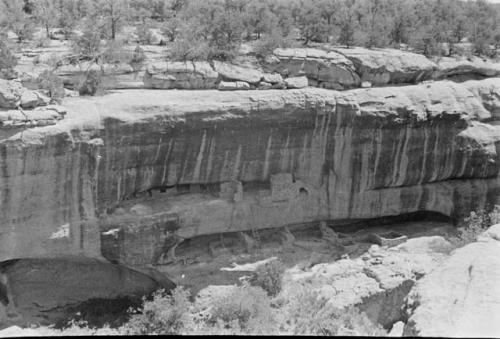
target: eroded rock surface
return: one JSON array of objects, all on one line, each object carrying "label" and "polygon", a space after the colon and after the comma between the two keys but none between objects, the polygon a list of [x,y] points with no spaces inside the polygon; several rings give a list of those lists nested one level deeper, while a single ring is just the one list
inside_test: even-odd
[{"label": "eroded rock surface", "polygon": [[491,77],[500,75],[500,63],[495,63],[491,61],[484,60],[478,57],[474,57],[467,59],[463,58],[459,59],[446,57],[442,57],[437,63],[439,70],[436,75],[437,78],[447,78],[456,76],[464,78],[468,76]]},{"label": "eroded rock surface", "polygon": [[486,232],[477,241],[457,250],[440,266],[419,281],[408,297],[406,308],[407,315],[409,319],[404,330],[404,335],[434,337],[500,337],[500,263],[498,259],[500,254],[500,225],[494,225]]},{"label": "eroded rock surface", "polygon": [[3,140],[27,128],[41,126],[54,125],[58,121],[64,118],[66,111],[64,108],[58,105],[51,105],[52,100],[39,92],[27,89],[17,82],[0,79],[0,140]]},{"label": "eroded rock surface", "polygon": [[157,62],[148,66],[144,78],[144,85],[146,88],[163,89],[205,89],[216,88],[216,83],[218,79],[218,73],[214,71],[210,64],[206,62]]},{"label": "eroded rock surface", "polygon": [[498,78],[492,78],[479,81],[475,81],[473,80],[464,82],[463,85],[470,91],[479,99],[483,102],[484,107],[491,113],[492,119],[497,121],[500,120],[500,82]]},{"label": "eroded rock surface", "polygon": [[353,63],[341,54],[334,52],[328,52],[323,50],[310,48],[293,48],[288,49],[276,49],[273,54],[275,58],[270,58],[264,67],[271,71],[277,72],[287,77],[307,76],[310,86],[334,89],[338,90],[359,87],[360,83],[359,76],[356,74]]},{"label": "eroded rock surface", "polygon": [[[174,284],[168,281],[160,282],[142,273],[120,266],[110,264],[103,261],[75,257],[74,258],[40,259],[24,259],[10,263],[4,263],[0,269],[0,286],[5,297],[0,302],[0,329],[14,324],[24,326],[32,324],[50,325],[64,319],[68,320],[77,313],[82,303],[100,299],[102,308],[106,301],[110,302],[115,299],[126,298],[138,302],[143,296],[162,288],[169,290],[173,288]],[[126,303],[123,312],[128,308]]]},{"label": "eroded rock surface", "polygon": [[451,244],[441,237],[435,236],[411,239],[401,245],[390,248],[382,248],[376,245],[372,246],[367,253],[356,259],[342,259],[332,263],[319,264],[305,270],[296,268],[288,270],[284,277],[281,295],[287,302],[302,293],[317,293],[317,297],[323,297],[333,306],[341,309],[356,306],[368,316],[374,322],[388,328],[403,317],[403,309],[404,299],[416,281],[430,272],[444,260],[452,249]]},{"label": "eroded rock surface", "polygon": [[[460,84],[445,81],[406,87],[361,89],[342,92],[314,88],[280,91],[167,91],[159,95],[157,91],[123,91],[96,98],[70,98],[64,103],[68,110],[67,118],[54,126],[28,129],[1,142],[4,165],[0,183],[2,197],[0,251],[1,260],[30,256],[44,256],[64,253],[100,256],[101,252],[114,261],[136,265],[153,264],[175,252],[175,247],[185,239],[209,234],[278,227],[324,220],[366,219],[425,211],[456,217],[489,203],[498,203],[500,186],[498,149],[500,140],[499,126],[488,124],[492,114],[484,106],[481,98]],[[149,207],[149,214],[137,214],[131,209],[139,203]],[[238,182],[225,188],[222,195],[221,183]]]},{"label": "eroded rock surface", "polygon": [[375,85],[381,85],[403,83],[414,83],[433,78],[435,72],[438,68],[436,64],[423,55],[392,49],[369,49],[356,47],[354,48],[335,48],[334,50],[343,55],[352,62],[358,75],[362,81],[367,81]]}]

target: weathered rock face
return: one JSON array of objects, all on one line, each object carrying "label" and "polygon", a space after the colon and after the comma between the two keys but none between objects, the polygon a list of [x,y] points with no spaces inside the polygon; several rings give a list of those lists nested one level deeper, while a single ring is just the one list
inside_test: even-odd
[{"label": "weathered rock face", "polygon": [[353,63],[341,54],[334,52],[329,52],[317,49],[307,48],[298,48],[296,49],[276,49],[274,52],[274,58],[270,58],[264,67],[270,71],[277,72],[287,77],[307,76],[311,86],[318,87],[341,90],[360,86],[360,77],[356,74]]},{"label": "weathered rock face", "polygon": [[381,85],[403,83],[414,83],[425,80],[431,79],[438,68],[436,64],[428,59],[423,55],[392,49],[368,49],[356,47],[357,48],[334,48],[335,51],[342,54],[353,63],[356,71],[362,81],[367,81],[375,85]]},{"label": "weathered rock face", "polygon": [[[126,298],[137,301],[143,296],[162,288],[169,290],[175,286],[171,283],[161,284],[156,280],[142,273],[123,267],[96,260],[74,257],[76,258],[42,259],[25,259],[3,265],[0,269],[0,329],[14,324],[27,326],[31,324],[50,325],[62,319],[67,320],[77,312],[84,302],[88,302],[94,299],[104,299],[111,303],[113,299]],[[105,303],[101,301],[101,307]],[[126,311],[127,305],[124,305]]]},{"label": "weathered rock face", "polygon": [[0,140],[3,140],[27,128],[39,126],[54,125],[58,121],[64,118],[66,110],[60,106],[56,105],[50,105],[51,99],[36,91],[29,90],[23,87],[20,83],[13,81],[8,81],[0,79]]},{"label": "weathered rock face", "polygon": [[[449,216],[458,216],[489,203],[498,203],[500,189],[499,168],[500,127],[485,123],[492,118],[481,100],[464,86],[450,82],[436,82],[431,84],[405,87],[361,89],[341,92],[310,88],[301,90],[220,92],[216,91],[163,92],[149,91],[119,92],[98,98],[71,98],[65,103],[69,112],[65,122],[55,126],[28,130],[1,143],[3,170],[0,180],[2,235],[0,242],[0,260],[60,253],[81,253],[91,256],[101,255],[98,230],[103,232],[106,256],[118,262],[138,265],[157,262],[183,239],[209,234],[267,228],[325,220],[374,218],[423,211],[437,212]],[[221,189],[221,183],[238,181],[233,193]],[[139,202],[147,207],[145,215],[132,207]],[[139,193],[149,191],[153,196],[141,198]]]},{"label": "weathered rock face", "polygon": [[109,89],[131,89],[142,88],[144,87],[143,83],[144,69],[135,69],[128,64],[105,64],[101,65],[85,62],[77,65],[64,65],[55,69],[55,74],[63,80],[65,87],[72,89],[78,89],[78,88],[87,76],[88,72],[93,71],[99,72],[101,74],[102,84],[103,87]]},{"label": "weathered rock face", "polygon": [[163,89],[204,89],[215,88],[218,77],[218,73],[214,71],[209,63],[205,62],[159,62],[149,65],[144,76],[144,85],[146,88]]},{"label": "weathered rock face", "polygon": [[476,57],[469,59],[458,59],[445,57],[440,59],[437,63],[439,70],[436,75],[436,78],[448,78],[456,76],[461,77],[467,76],[469,77],[473,76],[486,77],[496,76],[500,75],[500,63],[494,63],[490,61],[484,61],[483,59]]},{"label": "weathered rock face", "polygon": [[440,337],[498,337],[500,333],[500,265],[498,258],[500,254],[500,225],[495,225],[490,228],[479,240],[455,251],[450,258],[421,280],[411,292],[406,305],[409,321],[405,327],[404,334],[413,336]]},{"label": "weathered rock face", "polygon": [[287,300],[291,300],[293,296],[305,292],[316,292],[318,296],[326,299],[331,305],[341,309],[352,306],[356,306],[368,316],[374,322],[388,328],[403,317],[402,307],[406,296],[417,280],[430,272],[444,260],[452,249],[452,245],[440,236],[411,239],[400,245],[386,250],[374,244],[368,252],[356,259],[342,259],[330,264],[319,264],[306,271],[296,268],[288,271],[284,278],[281,295]]},{"label": "weathered rock face", "polygon": [[500,80],[496,78],[487,79],[480,81],[467,81],[462,84],[470,91],[479,99],[483,102],[484,107],[490,112],[494,121],[500,120]]}]

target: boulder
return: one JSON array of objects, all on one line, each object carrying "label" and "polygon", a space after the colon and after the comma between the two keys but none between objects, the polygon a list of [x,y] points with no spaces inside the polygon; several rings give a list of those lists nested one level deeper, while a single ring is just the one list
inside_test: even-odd
[{"label": "boulder", "polygon": [[493,120],[500,120],[500,78],[491,78],[478,81],[474,80],[467,81],[462,84],[470,91],[479,99],[483,102],[484,107],[491,113]]},{"label": "boulder", "polygon": [[312,84],[318,87],[333,89],[346,89],[354,87],[359,87],[360,82],[359,77],[355,71],[353,63],[341,54],[331,51],[330,52],[318,49],[308,48],[278,48],[273,52],[273,56],[265,59],[265,63],[264,68],[271,72],[277,72],[284,76],[293,77],[302,76],[306,76]]},{"label": "boulder", "polygon": [[292,89],[297,89],[304,88],[308,86],[308,78],[304,76],[300,77],[296,77],[286,78],[285,80],[285,84],[287,88]]},{"label": "boulder", "polygon": [[216,83],[218,79],[218,73],[213,70],[209,63],[205,62],[156,62],[148,66],[143,79],[144,85],[147,88],[162,89],[208,89],[217,88]]},{"label": "boulder", "polygon": [[221,90],[248,90],[250,89],[250,85],[246,82],[242,81],[230,82],[221,81],[218,86],[218,89]]},{"label": "boulder", "polygon": [[495,225],[482,235],[478,241],[467,245],[454,251],[450,257],[417,283],[408,296],[405,308],[407,313],[408,321],[404,329],[404,335],[434,337],[500,337],[500,263],[498,259],[500,255],[500,225]]},{"label": "boulder", "polygon": [[20,103],[21,107],[25,109],[34,108],[38,105],[39,99],[38,95],[33,91],[24,91],[21,95]]},{"label": "boulder", "polygon": [[[28,326],[33,324],[44,325],[50,325],[64,320],[68,320],[81,310],[90,307],[93,300],[100,299],[99,304],[102,308],[106,303],[120,298],[138,302],[142,297],[162,288],[168,291],[176,286],[170,281],[161,283],[147,275],[131,269],[95,259],[76,257],[74,258],[35,259],[21,259],[2,266],[0,270],[0,286],[5,293],[4,300],[0,304],[0,316],[3,308],[3,316],[0,320],[0,328],[16,325],[21,326]],[[124,303],[124,311],[129,307]]]},{"label": "boulder", "polygon": [[353,63],[356,71],[362,82],[368,81],[375,86],[390,84],[405,83],[414,83],[433,78],[434,74],[438,67],[435,63],[428,59],[424,55],[393,49],[369,49],[358,47],[353,48],[335,48],[334,51],[342,54]]},{"label": "boulder", "polygon": [[241,66],[219,61],[213,61],[214,69],[224,80],[241,81],[246,82],[253,85],[257,84],[261,81],[264,76],[262,72],[256,69]]},{"label": "boulder", "polygon": [[8,109],[17,107],[21,98],[21,93],[22,95],[23,88],[21,84],[17,82],[9,80],[0,79],[0,109]]},{"label": "boulder", "polygon": [[281,75],[277,73],[269,74],[271,73],[264,73],[263,76],[262,80],[265,82],[272,84],[279,84],[283,83],[283,79]]}]

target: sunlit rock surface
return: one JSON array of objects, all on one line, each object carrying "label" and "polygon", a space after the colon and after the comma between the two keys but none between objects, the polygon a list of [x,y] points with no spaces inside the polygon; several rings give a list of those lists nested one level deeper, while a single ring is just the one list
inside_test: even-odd
[{"label": "sunlit rock surface", "polygon": [[496,63],[489,60],[484,60],[478,57],[464,58],[459,58],[443,57],[438,60],[437,63],[439,70],[436,74],[438,78],[443,78],[457,76],[461,77],[468,76],[477,76],[481,77],[496,76],[500,75],[500,63]]},{"label": "sunlit rock surface", "polygon": [[[454,218],[499,200],[499,160],[500,126],[490,125],[492,113],[485,108],[481,96],[476,96],[463,85],[445,81],[413,86],[364,89],[340,92],[314,88],[295,90],[237,91],[118,91],[103,97],[67,99],[64,104],[68,110],[67,117],[54,126],[28,129],[1,142],[2,172],[0,177],[1,219],[0,259],[80,253],[89,256],[99,256],[105,252],[107,257],[118,262],[140,265],[158,262],[183,239],[209,234],[267,228],[325,220],[374,218],[423,211],[437,212]],[[136,213],[133,207],[139,203],[146,205],[146,213]]]},{"label": "sunlit rock surface", "polygon": [[305,293],[315,293],[317,297],[325,298],[329,304],[341,309],[356,306],[368,316],[374,322],[388,328],[401,319],[403,315],[402,307],[406,296],[417,280],[429,273],[443,261],[452,249],[452,245],[440,236],[434,236],[411,239],[400,245],[388,249],[373,245],[368,252],[358,258],[352,259],[342,259],[332,263],[318,264],[306,270],[296,268],[288,270],[284,277],[281,296],[288,302],[298,295]]},{"label": "sunlit rock surface", "polygon": [[376,86],[380,85],[404,83],[414,83],[433,78],[435,72],[438,68],[434,62],[426,58],[424,55],[402,51],[394,49],[369,49],[358,47],[352,48],[334,48],[334,51],[343,55],[353,63],[356,71],[362,81],[367,81]]},{"label": "sunlit rock surface", "polygon": [[477,241],[457,250],[440,266],[419,281],[408,297],[406,309],[409,320],[405,327],[404,334],[414,336],[439,337],[500,337],[500,263],[498,259],[500,255],[500,224],[492,227],[481,236]]},{"label": "sunlit rock surface", "polygon": [[274,52],[272,57],[266,59],[264,66],[267,70],[279,73],[287,77],[297,77],[303,75],[307,77],[311,86],[338,90],[359,87],[360,81],[358,74],[356,74],[353,63],[341,54],[332,51],[330,52],[319,49],[307,48],[278,48]]},{"label": "sunlit rock surface", "polygon": [[500,82],[499,78],[493,78],[489,79],[475,81],[473,80],[464,82],[463,85],[475,95],[478,99],[482,101],[485,108],[490,112],[492,116],[492,120],[500,121]]}]

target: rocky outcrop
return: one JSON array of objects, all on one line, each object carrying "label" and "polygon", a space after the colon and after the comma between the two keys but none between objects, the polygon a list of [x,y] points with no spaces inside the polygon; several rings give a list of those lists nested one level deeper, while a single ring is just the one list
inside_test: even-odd
[{"label": "rocky outcrop", "polygon": [[209,63],[205,62],[157,62],[148,66],[143,80],[144,82],[144,87],[156,89],[207,89],[216,88],[216,83],[218,79],[218,73],[214,71]]},{"label": "rocky outcrop", "polygon": [[415,83],[433,78],[435,72],[438,68],[436,64],[423,55],[394,49],[369,49],[356,47],[354,48],[335,48],[334,51],[343,55],[352,62],[358,75],[362,81],[367,81],[376,86],[391,84],[408,83]]},{"label": "rocky outcrop", "polygon": [[61,66],[55,69],[55,74],[62,79],[65,86],[70,89],[77,90],[79,86],[83,83],[86,78],[88,73],[92,71],[96,72],[101,75],[102,82],[102,86],[107,89],[130,89],[143,88],[143,80],[144,70],[140,69],[134,69],[131,65],[123,63],[117,64],[106,64],[100,65],[96,63],[85,62],[75,65],[70,64]]},{"label": "rocky outcrop", "polygon": [[462,84],[478,98],[478,99],[482,101],[484,106],[491,114],[492,120],[496,121],[500,121],[500,80],[497,78],[492,78],[479,81],[467,81]]},{"label": "rocky outcrop", "polygon": [[477,241],[457,250],[444,263],[418,282],[408,297],[406,309],[409,320],[404,329],[404,335],[434,337],[498,337],[500,333],[500,265],[498,258],[500,254],[500,225],[495,225],[485,232]]},{"label": "rocky outcrop", "polygon": [[341,54],[332,51],[330,52],[318,49],[306,48],[275,49],[273,57],[267,58],[264,68],[270,71],[279,73],[285,77],[307,76],[310,86],[340,90],[359,87],[360,83],[359,76],[356,74],[353,63]]},{"label": "rocky outcrop", "polygon": [[284,88],[283,80],[279,74],[264,73],[257,69],[219,61],[213,61],[213,65],[206,62],[168,62],[154,63],[147,68],[144,78],[144,87],[156,89],[205,89],[236,90]]},{"label": "rocky outcrop", "polygon": [[308,81],[307,77],[301,76],[303,77],[290,77],[285,79],[285,85],[289,88],[293,89],[304,88],[308,86]]},{"label": "rocky outcrop", "polygon": [[[499,127],[489,124],[491,113],[483,105],[482,101],[463,85],[446,81],[406,87],[360,89],[342,92],[312,88],[282,91],[165,91],[160,95],[155,91],[120,91],[103,97],[66,99],[67,118],[55,126],[28,129],[1,142],[3,170],[0,182],[2,200],[0,250],[0,259],[80,253],[89,256],[100,256],[102,252],[113,261],[135,265],[157,263],[175,256],[175,247],[185,239],[209,234],[268,228],[326,220],[357,220],[420,212],[434,212],[457,218],[489,203],[499,203],[500,190]],[[140,203],[147,208],[133,208]]]},{"label": "rocky outcrop", "polygon": [[36,91],[29,90],[16,81],[8,81],[0,79],[0,140],[3,140],[27,128],[41,126],[54,125],[58,121],[64,118],[66,111],[63,107],[56,105],[50,105],[51,99]]},{"label": "rocky outcrop", "polygon": [[246,82],[253,85],[257,85],[263,78],[264,74],[258,70],[254,69],[217,61],[213,61],[214,69],[224,80],[237,81],[241,81]]},{"label": "rocky outcrop", "polygon": [[355,259],[342,259],[332,263],[318,264],[309,269],[303,270],[296,268],[288,270],[283,280],[281,296],[286,300],[292,300],[295,295],[302,293],[317,293],[318,297],[324,297],[330,305],[342,309],[355,306],[365,313],[374,322],[388,329],[404,316],[402,308],[405,298],[416,281],[430,272],[440,264],[447,256],[452,248],[451,244],[441,237],[436,236],[411,239],[400,245],[390,248],[382,248],[374,244],[368,251],[360,257]]},{"label": "rocky outcrop", "polygon": [[[26,259],[2,264],[0,268],[0,328],[16,325],[27,326],[32,324],[45,325],[51,325],[75,317],[77,312],[85,312],[85,307],[90,308],[93,300],[99,300],[99,308],[104,308],[106,304],[121,299],[127,299],[129,303],[123,303],[121,312],[125,312],[131,302],[139,303],[143,296],[162,288],[169,290],[175,286],[170,282],[162,283],[142,273],[123,267],[96,260],[75,257],[75,258],[41,259]],[[110,307],[109,312],[114,308]]]},{"label": "rocky outcrop", "polygon": [[436,74],[435,78],[450,78],[454,77],[463,78],[470,78],[475,76],[480,77],[492,77],[500,75],[500,63],[495,63],[490,60],[484,60],[478,57],[473,57],[468,59],[464,58],[458,59],[457,58],[443,57],[436,62],[440,70]]}]

